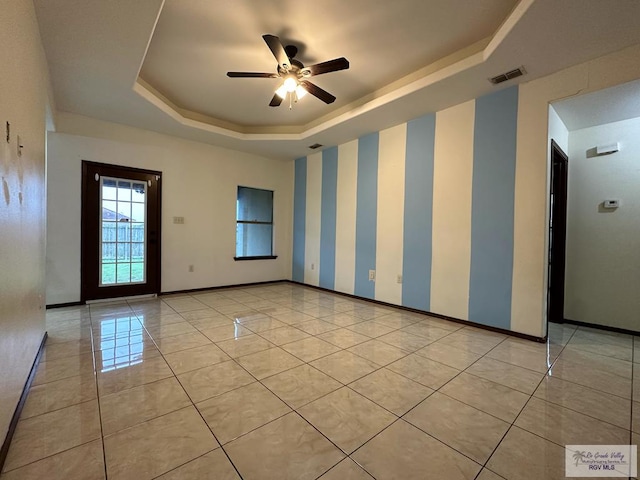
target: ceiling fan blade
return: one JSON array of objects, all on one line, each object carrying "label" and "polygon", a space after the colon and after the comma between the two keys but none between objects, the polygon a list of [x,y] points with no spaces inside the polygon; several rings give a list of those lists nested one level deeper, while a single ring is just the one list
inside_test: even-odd
[{"label": "ceiling fan blade", "polygon": [[276,59],[281,69],[288,71],[291,67],[289,59],[283,46],[278,37],[273,35],[266,34],[262,36],[264,40]]},{"label": "ceiling fan blade", "polygon": [[269,105],[269,106],[274,107],[279,107],[282,102],[283,100],[284,99],[277,94],[274,94],[274,96],[271,101]]},{"label": "ceiling fan blade", "polygon": [[248,72],[227,72],[227,76],[233,78],[278,78],[278,75],[274,73],[270,73]]},{"label": "ceiling fan blade", "polygon": [[328,104],[333,103],[336,99],[336,97],[319,87],[306,80],[303,80],[299,82],[302,87],[309,93],[313,95]]},{"label": "ceiling fan blade", "polygon": [[302,75],[306,77],[318,75],[332,72],[342,70],[349,69],[349,63],[347,59],[343,57],[331,60],[306,67],[301,70]]}]

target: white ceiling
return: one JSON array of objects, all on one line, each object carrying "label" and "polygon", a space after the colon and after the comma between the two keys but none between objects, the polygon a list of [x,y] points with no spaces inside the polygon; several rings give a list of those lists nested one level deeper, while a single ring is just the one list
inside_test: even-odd
[{"label": "white ceiling", "polygon": [[588,94],[573,97],[554,103],[553,106],[569,131],[640,117],[640,79],[627,83]]},{"label": "white ceiling", "polygon": [[[141,70],[141,77],[175,104],[185,109],[242,126],[304,125],[421,68],[493,34],[516,4],[516,0],[395,0],[392,8],[383,8],[368,0],[326,0],[322,1],[276,0],[269,1],[237,0],[223,14],[209,2],[198,0],[166,0]],[[269,108],[268,104],[282,79],[231,79],[226,76],[227,71],[251,71],[276,73],[277,62],[261,37],[263,33],[276,34],[284,45],[293,44],[299,48],[297,59],[308,65],[343,56],[350,60],[351,70],[316,77],[310,80],[338,97],[334,104],[328,105],[312,97],[305,98],[290,111],[283,101],[282,108]]]},{"label": "white ceiling", "polygon": [[[52,79],[57,109],[276,158],[292,158],[307,154],[310,143],[338,144],[522,81],[527,81],[640,42],[640,2],[636,0],[522,0],[513,8],[515,0],[399,0],[391,3],[371,0],[271,0],[134,0],[34,0]],[[224,75],[230,70],[274,72],[275,62],[260,36],[269,32],[301,47],[300,59],[307,64],[344,56],[351,61],[351,69],[316,77],[313,81],[339,98],[329,107],[311,96],[305,97],[293,109],[268,107],[276,79],[229,79]],[[524,64],[529,74],[496,87],[488,83],[487,78]]]}]

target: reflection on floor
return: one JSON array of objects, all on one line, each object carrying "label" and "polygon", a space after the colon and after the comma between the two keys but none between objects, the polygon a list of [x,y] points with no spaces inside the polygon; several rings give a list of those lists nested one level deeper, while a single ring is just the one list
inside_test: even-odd
[{"label": "reflection on floor", "polygon": [[640,427],[637,404],[640,382],[634,380],[633,337],[585,328],[551,325],[549,343],[540,344],[287,283],[163,297],[159,299],[50,310],[46,313],[49,340],[10,449],[1,480],[30,479],[238,479],[475,479],[564,479],[564,444],[637,444]]}]

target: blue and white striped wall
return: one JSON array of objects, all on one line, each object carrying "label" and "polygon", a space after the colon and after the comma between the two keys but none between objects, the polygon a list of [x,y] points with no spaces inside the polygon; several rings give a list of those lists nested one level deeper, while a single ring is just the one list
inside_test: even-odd
[{"label": "blue and white striped wall", "polygon": [[[516,146],[518,115],[518,86],[470,101],[296,160],[295,169],[293,280],[359,296],[419,309],[495,327],[511,329],[514,254],[514,221],[516,174]],[[376,270],[375,283],[368,279],[369,270]]]}]

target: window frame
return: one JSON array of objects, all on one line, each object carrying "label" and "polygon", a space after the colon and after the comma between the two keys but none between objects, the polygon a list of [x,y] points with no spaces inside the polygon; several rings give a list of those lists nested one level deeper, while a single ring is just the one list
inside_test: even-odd
[{"label": "window frame", "polygon": [[[271,259],[278,259],[277,255],[274,255],[274,203],[275,191],[263,188],[250,187],[241,185],[238,185],[236,191],[236,255],[233,257],[235,261],[260,260]],[[237,256],[238,229],[237,228],[239,224],[248,225],[271,225],[271,236],[270,247],[271,255],[251,256]],[[271,221],[269,222],[253,220],[238,220],[238,200],[240,189],[255,190],[267,192],[271,192]]]}]

